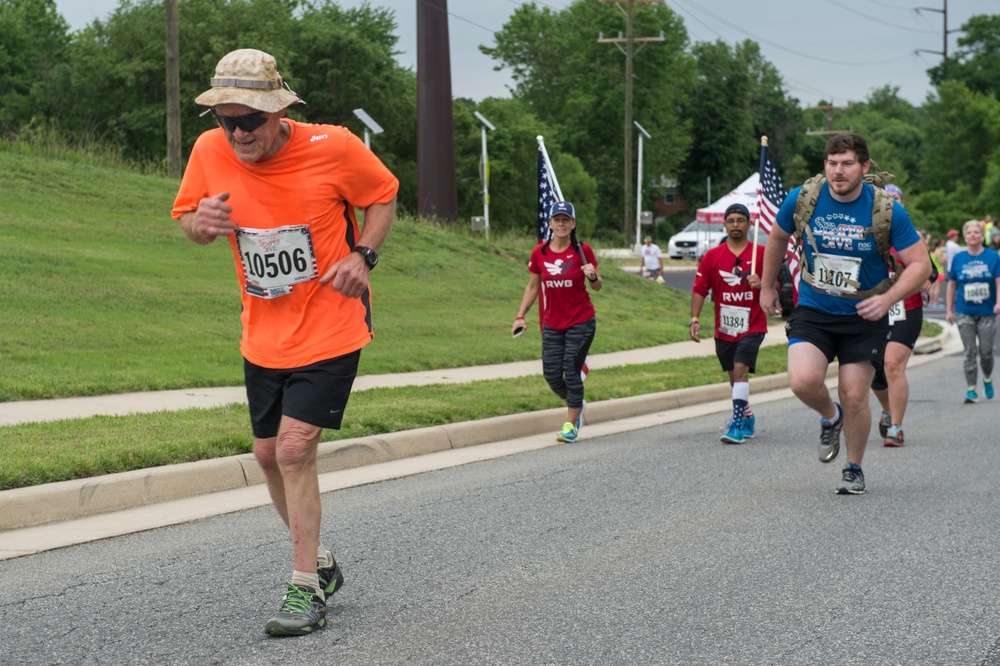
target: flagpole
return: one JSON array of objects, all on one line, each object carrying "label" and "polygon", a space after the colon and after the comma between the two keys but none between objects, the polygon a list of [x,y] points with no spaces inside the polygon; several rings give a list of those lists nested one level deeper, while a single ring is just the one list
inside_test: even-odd
[{"label": "flagpole", "polygon": [[562,201],[563,197],[550,159],[544,144],[544,140],[542,135],[538,135],[536,138],[538,142],[539,148],[543,154],[546,162],[549,166],[549,172],[558,201]]},{"label": "flagpole", "polygon": [[[755,274],[758,242],[760,223],[761,189],[758,190],[757,207],[757,215],[754,224],[754,238],[752,250],[751,267],[751,274]],[[768,145],[768,137],[765,135],[761,137],[761,145],[762,149]],[[761,181],[758,186],[760,188],[764,187]]]}]

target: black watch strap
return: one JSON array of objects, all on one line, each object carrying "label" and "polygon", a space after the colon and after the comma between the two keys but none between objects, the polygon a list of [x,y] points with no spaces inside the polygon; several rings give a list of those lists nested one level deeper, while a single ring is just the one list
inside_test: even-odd
[{"label": "black watch strap", "polygon": [[351,251],[361,254],[368,266],[369,270],[374,269],[378,263],[379,259],[377,252],[369,247],[361,246],[355,246]]}]

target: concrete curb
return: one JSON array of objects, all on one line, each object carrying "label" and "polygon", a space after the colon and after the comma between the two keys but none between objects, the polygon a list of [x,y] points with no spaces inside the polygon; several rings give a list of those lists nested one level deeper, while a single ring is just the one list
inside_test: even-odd
[{"label": "concrete curb", "polygon": [[[235,456],[159,467],[4,491],[0,492],[0,531],[64,521],[264,483],[263,473],[251,453]],[[317,463],[319,474],[340,471],[425,454],[540,434],[555,430],[565,410],[558,408],[366,437],[320,443]],[[584,420],[586,424],[600,423],[725,399],[731,395],[728,382],[587,404]],[[788,387],[787,373],[751,379],[751,391],[762,392]]]},{"label": "concrete curb", "polygon": [[[43,525],[212,493],[264,484],[264,475],[251,453],[236,456],[151,468],[0,492],[0,531]],[[558,408],[365,437],[320,443],[318,451],[318,473],[323,474],[437,452],[553,432],[565,411]],[[731,396],[729,383],[722,383],[589,403],[584,415],[584,424],[596,424],[682,408],[726,399]],[[757,394],[789,388],[787,373],[750,378],[751,392]],[[920,344],[919,355],[940,351],[953,335],[953,327],[946,326],[943,335]],[[834,363],[826,376],[837,377],[837,367]]]}]

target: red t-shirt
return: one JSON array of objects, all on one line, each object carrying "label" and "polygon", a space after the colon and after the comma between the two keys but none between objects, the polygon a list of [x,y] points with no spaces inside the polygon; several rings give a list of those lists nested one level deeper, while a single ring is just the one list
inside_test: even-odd
[{"label": "red t-shirt", "polygon": [[[699,263],[692,291],[706,298],[712,290],[715,310],[715,337],[722,340],[735,341],[750,333],[767,333],[767,319],[759,304],[759,292],[748,285],[747,278],[750,274],[753,254],[753,244],[749,242],[738,257],[730,250],[726,242],[709,250]],[[757,245],[756,274],[761,275],[763,266],[764,246]]]},{"label": "red t-shirt", "polygon": [[[914,294],[906,298],[904,302],[904,310],[908,311],[923,308],[923,294],[919,291]],[[897,256],[897,261],[901,267],[905,268],[905,265],[899,257]],[[894,247],[889,250],[893,255],[898,255]]]},{"label": "red t-shirt", "polygon": [[596,315],[586,287],[586,278],[581,266],[588,262],[596,267],[597,263],[593,250],[587,243],[581,243],[586,260],[581,262],[576,249],[572,245],[562,252],[555,252],[546,244],[538,244],[532,252],[528,267],[528,271],[540,275],[539,309],[542,325],[557,330],[565,330],[577,324],[587,321]]},{"label": "red t-shirt", "polygon": [[196,209],[202,198],[229,191],[228,205],[233,207],[231,218],[241,230],[227,239],[233,250],[237,277],[242,291],[242,326],[241,352],[251,363],[270,368],[296,368],[357,351],[372,339],[370,290],[360,298],[347,298],[317,280],[331,265],[348,254],[360,235],[355,209],[393,201],[399,182],[361,140],[344,127],[306,124],[287,119],[281,120],[290,127],[290,138],[276,153],[263,161],[245,164],[236,157],[220,127],[203,133],[194,145],[172,212],[174,219]]}]

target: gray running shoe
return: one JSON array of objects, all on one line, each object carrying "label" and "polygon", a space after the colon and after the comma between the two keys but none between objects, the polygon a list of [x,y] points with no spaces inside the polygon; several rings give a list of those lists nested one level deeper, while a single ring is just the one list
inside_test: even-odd
[{"label": "gray running shoe", "polygon": [[849,494],[856,495],[865,493],[865,484],[864,475],[861,467],[853,463],[850,463],[843,469],[842,480],[835,490],[836,494]]},{"label": "gray running shoe", "polygon": [[843,411],[839,403],[835,403],[839,414],[839,418],[835,423],[828,425],[821,420],[821,433],[819,445],[819,460],[823,463],[829,463],[836,459],[840,450],[840,437],[843,426]]},{"label": "gray running shoe", "polygon": [[332,567],[325,568],[317,568],[317,574],[322,588],[328,600],[335,592],[340,590],[344,583],[344,576],[340,567],[334,558]]},{"label": "gray running shoe", "polygon": [[891,421],[891,414],[883,410],[881,413],[879,423],[879,432],[881,437],[884,438],[888,435],[888,431],[892,424]]},{"label": "gray running shoe", "polygon": [[298,586],[286,581],[287,591],[283,598],[281,609],[265,625],[264,629],[265,633],[274,636],[297,636],[309,634],[325,625],[326,605],[324,600],[317,590],[310,587]]}]

